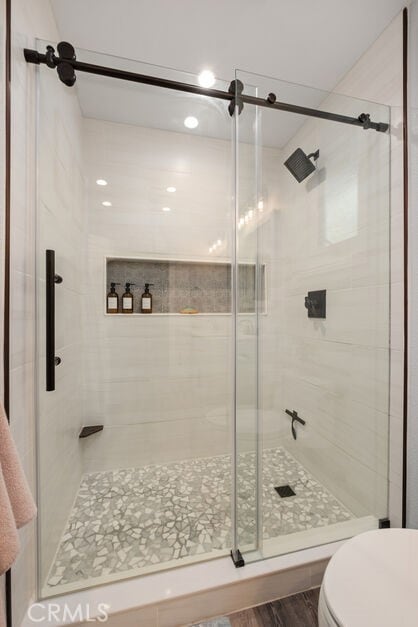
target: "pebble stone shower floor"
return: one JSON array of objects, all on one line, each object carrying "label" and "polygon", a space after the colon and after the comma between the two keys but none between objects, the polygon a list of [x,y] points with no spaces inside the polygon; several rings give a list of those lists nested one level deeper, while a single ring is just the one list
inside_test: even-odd
[{"label": "pebble stone shower floor", "polygon": [[[87,579],[107,576],[187,557],[230,548],[231,542],[231,457],[225,456],[194,459],[162,465],[150,465],[142,467],[89,473],[84,475],[47,580],[49,588],[66,584],[85,583]],[[263,534],[266,539],[352,519],[353,515],[323,486],[317,481],[283,448],[267,449],[263,454]],[[252,542],[255,527],[255,453],[242,453],[238,459],[238,530],[241,547]],[[297,495],[282,499],[273,488],[289,484]]]}]

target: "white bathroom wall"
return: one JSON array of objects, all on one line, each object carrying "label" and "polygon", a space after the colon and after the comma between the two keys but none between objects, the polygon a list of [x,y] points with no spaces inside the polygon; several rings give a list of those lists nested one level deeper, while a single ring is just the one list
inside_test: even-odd
[{"label": "white bathroom wall", "polygon": [[[125,467],[227,453],[230,448],[231,364],[232,318],[228,314],[190,316],[153,314],[149,315],[117,316],[105,315],[105,256],[197,260],[230,259],[231,209],[231,144],[227,141],[215,140],[188,133],[176,133],[90,119],[85,119],[84,124],[89,192],[88,213],[89,217],[88,302],[86,313],[88,336],[86,356],[85,411],[91,424],[104,424],[103,432],[83,441],[86,471]],[[146,275],[125,277],[141,288],[147,280]],[[218,254],[209,255],[209,248],[218,238],[223,242]],[[228,134],[231,122],[225,115],[218,119]],[[109,185],[102,189],[94,183],[98,177],[107,180]],[[112,207],[101,206],[104,198],[112,202]],[[167,186],[176,186],[175,194],[166,191]],[[171,212],[163,212],[162,207],[169,205]],[[117,288],[120,295],[125,291],[122,285]]]},{"label": "white bathroom wall", "polygon": [[[402,213],[400,112],[402,53],[402,22],[399,16],[336,88],[336,92],[377,101],[391,106],[391,178],[389,191],[388,142],[377,134],[312,120],[308,121],[283,150],[284,160],[298,145],[308,152],[320,147],[319,173],[299,186],[286,170],[280,169],[280,209],[276,217],[281,272],[278,285],[281,339],[277,347],[281,368],[276,407],[278,416],[275,437],[264,437],[266,447],[289,431],[288,421],[283,413],[284,408],[298,409],[307,422],[306,428],[300,429],[297,442],[287,435],[285,446],[358,515],[372,512],[380,516],[386,515],[386,487],[388,448],[388,424],[389,342],[391,346],[391,479],[392,487],[391,518],[394,525],[400,522],[399,484],[401,389],[402,320],[400,304],[402,256]],[[302,299],[311,289],[327,289],[327,320],[308,321]],[[392,269],[389,277],[389,232],[392,248]],[[332,109],[336,103],[332,96],[321,105]],[[391,335],[389,340],[390,288],[392,292]],[[379,117],[379,109],[371,106],[372,118]],[[356,208],[358,215],[350,217],[349,211]]]},{"label": "white bathroom wall", "polygon": [[[36,101],[35,67],[26,63],[23,56],[23,47],[36,48],[35,36],[55,41],[60,39],[48,0],[13,0],[12,5],[12,92],[11,237],[11,322],[10,353],[11,363],[10,382],[11,386],[10,413],[12,430],[26,474],[33,492],[36,492],[36,474],[35,465],[36,443],[35,393],[36,377],[35,348],[35,293],[36,159]],[[76,172],[75,158],[77,137],[75,133],[76,108],[67,101],[60,103],[60,90],[66,90],[53,75],[53,87],[50,95],[50,132],[55,131],[60,145],[50,142],[48,146],[50,153],[48,195],[45,202],[51,213],[69,209],[62,196]],[[50,410],[48,418],[51,429],[48,442],[49,450],[44,451],[49,463],[49,488],[54,478],[60,476],[60,489],[50,493],[54,502],[45,503],[48,518],[43,518],[50,527],[43,531],[51,532],[51,545],[45,545],[47,554],[56,538],[57,527],[64,517],[74,480],[77,476],[77,464],[72,454],[73,468],[65,465],[71,451],[75,427],[72,414],[65,410],[64,399],[62,404],[56,404],[55,416]],[[36,597],[36,545],[35,522],[20,530],[21,552],[12,570],[13,604],[13,625],[20,625],[28,604]],[[68,290],[70,286],[68,269],[63,264],[60,269],[65,276]],[[60,431],[63,439],[57,449],[57,436]],[[71,133],[71,140],[62,143],[65,134]],[[75,233],[66,234],[70,241],[75,242]],[[59,378],[65,377],[65,371],[60,371]],[[67,425],[59,416],[66,415]],[[65,116],[64,130],[59,131]],[[62,345],[61,336],[57,342]]]},{"label": "white bathroom wall", "polygon": [[[309,121],[283,151],[288,156],[300,145],[306,152],[319,148],[318,173],[305,183],[298,184],[285,169],[280,172],[281,206],[278,227],[280,231],[281,298],[280,302],[281,334],[279,345],[283,408],[296,409],[306,421],[306,426],[298,431],[297,442],[291,438],[287,415],[287,447],[313,474],[358,515],[376,513],[382,516],[386,514],[388,427],[389,339],[389,142],[385,136],[343,126],[336,128],[330,123]],[[309,320],[303,301],[309,290],[327,289],[326,320]],[[374,119],[380,114],[371,111]]]},{"label": "white bathroom wall", "polygon": [[404,238],[403,149],[403,16],[401,12],[393,21],[341,82],[335,90],[340,93],[381,103],[389,106],[391,119],[390,186],[390,379],[389,402],[389,516],[393,527],[402,526],[402,496],[403,492],[402,477],[403,451],[403,383],[404,328],[403,321]]},{"label": "white bathroom wall", "polygon": [[[232,317],[228,314],[125,316],[108,316],[104,314],[105,256],[164,258],[206,261],[231,259],[232,209],[232,147],[230,141],[87,119],[85,123],[86,157],[89,176],[89,294],[86,312],[88,335],[85,389],[85,412],[91,422],[105,424],[105,430],[84,442],[86,470],[92,470],[230,453],[232,387]],[[231,119],[223,109],[218,123],[225,125],[225,136],[230,132]],[[102,189],[94,184],[99,177],[108,181],[109,185]],[[252,324],[253,316],[241,316],[239,324]],[[209,248],[219,239],[223,242],[216,252],[210,253]],[[142,285],[145,277],[125,277]],[[168,185],[177,187],[175,195],[165,192]],[[112,208],[102,207],[103,199],[112,201]],[[168,213],[161,211],[168,204],[172,210]]]},{"label": "white bathroom wall", "polygon": [[[86,158],[89,178],[89,294],[86,312],[88,333],[85,402],[86,420],[106,425],[104,431],[84,441],[86,471],[230,453],[230,414],[232,399],[232,316],[227,314],[124,316],[106,316],[104,312],[105,256],[164,258],[206,261],[231,260],[232,208],[232,146],[230,141],[87,119],[85,123]],[[251,332],[241,343],[243,360],[247,361],[253,344]],[[222,109],[218,121],[227,137],[232,120]],[[238,325],[253,329],[254,315],[240,315]],[[246,396],[252,371],[240,383]],[[108,181],[109,185],[102,189],[94,183],[100,177]],[[211,254],[209,249],[219,238],[223,244]],[[142,285],[145,277],[125,277]],[[177,187],[175,195],[165,192],[168,185]],[[101,204],[104,199],[112,201],[112,207],[106,208]],[[168,213],[161,211],[168,204],[172,210]],[[242,148],[249,153],[253,147],[246,145]],[[278,151],[265,149],[271,156]]]}]

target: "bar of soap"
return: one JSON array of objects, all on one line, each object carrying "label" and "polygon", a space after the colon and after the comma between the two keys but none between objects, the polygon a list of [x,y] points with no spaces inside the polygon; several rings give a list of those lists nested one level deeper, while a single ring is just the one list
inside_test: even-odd
[{"label": "bar of soap", "polygon": [[187,308],[183,308],[180,312],[182,314],[197,314],[200,312],[196,309],[191,307],[185,307]]}]

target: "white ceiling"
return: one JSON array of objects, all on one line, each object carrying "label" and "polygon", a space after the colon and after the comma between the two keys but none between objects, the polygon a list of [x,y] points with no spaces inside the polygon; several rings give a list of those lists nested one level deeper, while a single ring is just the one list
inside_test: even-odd
[{"label": "white ceiling", "polygon": [[[233,79],[236,68],[326,90],[332,89],[405,4],[405,0],[89,0],[51,0],[61,37],[77,47],[182,70],[196,74],[204,68],[211,68],[217,76],[228,82]],[[84,114],[89,116],[185,132],[182,120],[186,115],[193,115],[195,106],[202,121],[198,133],[223,138],[228,127],[228,117],[219,112],[219,100],[216,109],[184,94],[167,98],[161,90],[139,86],[122,87],[120,82],[79,75],[77,82],[80,101]],[[282,145],[297,129],[298,119],[278,120],[266,130],[270,145]],[[306,94],[307,102],[299,103],[314,106],[320,102],[320,94]],[[279,84],[272,81],[272,91],[282,90]],[[118,59],[112,65],[122,65]],[[162,74],[158,68],[152,73]]]}]

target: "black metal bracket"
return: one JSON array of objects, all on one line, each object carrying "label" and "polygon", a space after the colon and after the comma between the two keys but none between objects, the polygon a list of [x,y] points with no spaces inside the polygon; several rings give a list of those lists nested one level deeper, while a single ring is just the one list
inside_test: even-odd
[{"label": "black metal bracket", "polygon": [[242,97],[244,86],[242,82],[238,80],[233,80],[230,84],[228,91],[233,96],[228,106],[228,111],[231,117],[234,115],[236,107],[238,107],[238,114],[240,115],[243,109],[244,103]]},{"label": "black metal bracket", "polygon": [[32,54],[36,51],[32,51],[25,49],[25,58],[27,62],[39,64],[43,62],[50,68],[57,68],[57,73],[61,81],[66,85],[70,87],[74,85],[76,81],[76,76],[73,64],[76,60],[75,50],[73,46],[67,42],[60,42],[57,46],[58,57],[55,54],[55,49],[50,45],[47,46],[46,53],[43,61],[41,56]]},{"label": "black metal bracket", "polygon": [[379,519],[379,529],[391,528],[389,527],[391,527],[390,519],[388,518],[381,518],[383,519]]},{"label": "black metal bracket", "polygon": [[243,557],[239,549],[232,549],[230,553],[231,557],[232,560],[236,568],[244,567],[245,566],[245,562]]},{"label": "black metal bracket", "polygon": [[285,412],[292,418],[291,425],[291,429],[294,440],[298,439],[297,438],[297,433],[295,428],[294,423],[297,422],[305,426],[306,422],[306,421],[299,417],[297,411],[293,410],[286,409]]},{"label": "black metal bracket", "polygon": [[170,89],[228,101],[228,111],[232,117],[236,109],[241,113],[244,103],[332,121],[387,133],[389,127],[388,123],[372,122],[369,114],[363,113],[356,117],[349,116],[278,101],[272,92],[265,98],[243,94],[244,85],[237,79],[231,82],[228,91],[219,90],[148,75],[77,61],[73,46],[67,42],[60,42],[57,46],[58,57],[52,46],[48,46],[45,55],[33,49],[24,49],[24,56],[27,63],[44,64],[51,68],[56,68],[61,81],[68,86],[73,86],[76,80],[75,70],[97,75]]}]

